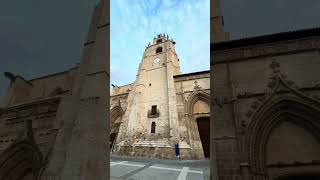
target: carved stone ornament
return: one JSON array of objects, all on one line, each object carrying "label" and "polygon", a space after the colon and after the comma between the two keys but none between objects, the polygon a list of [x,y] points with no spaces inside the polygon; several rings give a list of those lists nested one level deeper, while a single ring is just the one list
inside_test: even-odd
[{"label": "carved stone ornament", "polygon": [[187,113],[190,117],[193,113],[193,107],[195,103],[199,100],[201,100],[205,102],[209,105],[210,103],[210,94],[209,94],[203,90],[201,89],[197,89],[199,90],[194,91],[188,95],[187,102],[184,104],[186,104],[185,109],[185,113]]},{"label": "carved stone ornament", "polygon": [[[265,161],[265,155],[263,151],[267,142],[269,135],[273,128],[275,126],[290,117],[290,120],[297,124],[301,124],[302,127],[306,127],[310,131],[320,137],[320,126],[318,122],[320,117],[320,101],[313,97],[306,95],[306,93],[301,92],[293,82],[286,80],[286,76],[282,75],[279,69],[280,64],[276,62],[272,62],[269,67],[274,70],[271,79],[272,83],[268,84],[267,92],[263,97],[259,97],[257,101],[253,101],[246,114],[248,124],[245,130],[246,147],[248,150],[249,165],[250,164],[253,172],[258,172],[263,174],[267,172]],[[240,122],[245,124],[245,122],[240,121]],[[303,117],[303,120],[299,119]]]},{"label": "carved stone ornament", "polygon": [[194,88],[195,90],[199,90],[202,89],[199,85],[197,81],[194,81],[194,85],[195,83]]},{"label": "carved stone ornament", "polygon": [[[280,91],[298,92],[302,94],[299,90],[298,86],[292,81],[291,80],[287,80],[287,75],[280,72],[280,63],[274,61],[273,60],[269,66],[273,71],[273,72],[269,78],[270,80],[267,85],[267,87],[265,95],[258,97],[257,100],[252,102],[250,106],[250,107],[245,114],[246,118],[251,118],[252,116],[259,107],[264,105],[266,101],[270,99]],[[313,100],[314,99],[318,100],[320,99],[316,98],[318,96],[312,96]],[[310,95],[303,93],[303,95],[306,96],[311,97],[311,95]]]}]

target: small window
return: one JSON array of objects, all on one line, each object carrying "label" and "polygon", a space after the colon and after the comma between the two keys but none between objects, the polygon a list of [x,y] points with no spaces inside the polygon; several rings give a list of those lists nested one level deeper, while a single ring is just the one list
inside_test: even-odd
[{"label": "small window", "polygon": [[160,40],[157,40],[157,44],[162,42],[162,39],[158,39]]},{"label": "small window", "polygon": [[149,88],[151,85],[151,83],[149,83]]},{"label": "small window", "polygon": [[162,47],[158,47],[156,50],[156,53],[158,53],[162,52]]},{"label": "small window", "polygon": [[151,115],[155,115],[157,112],[157,106],[155,104],[153,107],[152,105],[151,114]]},{"label": "small window", "polygon": [[151,133],[155,133],[155,130],[156,126],[155,122],[152,122],[151,127]]}]

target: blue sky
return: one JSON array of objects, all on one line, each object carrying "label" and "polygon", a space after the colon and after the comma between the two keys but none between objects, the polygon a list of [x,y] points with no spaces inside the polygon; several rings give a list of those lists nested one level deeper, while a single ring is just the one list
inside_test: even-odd
[{"label": "blue sky", "polygon": [[0,33],[0,102],[2,100],[9,85],[9,81],[2,73],[6,71],[12,72],[16,75],[20,75],[27,79],[38,77],[67,70],[75,66],[80,60],[85,39],[87,35],[93,10],[97,0],[55,0],[51,1],[35,0],[29,0],[25,1],[17,0],[1,1],[0,12],[0,25],[1,23]]},{"label": "blue sky", "polygon": [[209,70],[210,52],[210,0],[114,0],[109,3],[111,8],[110,15],[110,39],[110,51],[111,61],[110,68],[111,74],[110,83],[115,84],[119,86],[131,83],[135,80],[139,64],[142,58],[145,47],[152,41],[154,36],[160,33],[167,34],[176,41],[176,50],[180,61],[180,65],[182,73],[187,73],[205,70]]}]

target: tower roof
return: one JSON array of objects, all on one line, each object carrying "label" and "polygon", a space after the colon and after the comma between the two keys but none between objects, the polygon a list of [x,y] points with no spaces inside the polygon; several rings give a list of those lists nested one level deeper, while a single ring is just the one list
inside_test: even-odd
[{"label": "tower roof", "polygon": [[[169,41],[171,41],[174,45],[175,43],[175,42],[172,38],[170,39],[169,35],[164,33],[159,33],[161,34],[156,34],[158,35],[154,36],[153,41],[151,44],[152,45],[154,45],[162,42]],[[150,46],[150,44],[149,42],[148,46]]]}]

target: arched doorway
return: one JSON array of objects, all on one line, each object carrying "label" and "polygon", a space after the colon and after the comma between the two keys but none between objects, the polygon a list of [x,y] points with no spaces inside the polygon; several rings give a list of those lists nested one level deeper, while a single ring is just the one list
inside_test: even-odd
[{"label": "arched doorway", "polygon": [[210,117],[200,117],[196,119],[201,142],[204,153],[205,158],[209,158],[210,156]]},{"label": "arched doorway", "polygon": [[120,101],[119,101],[117,106],[113,107],[110,111],[111,116],[110,127],[110,152],[112,152],[116,141],[116,139],[118,135],[120,127],[120,125],[122,122],[122,116],[124,112],[120,105]]},{"label": "arched doorway", "polygon": [[113,132],[115,133],[110,134],[110,149],[112,149],[116,138],[117,133]]},{"label": "arched doorway", "polygon": [[32,125],[32,121],[27,119],[26,124],[26,128],[22,135],[10,146],[0,155],[0,180],[36,180],[39,174],[43,164],[43,159],[42,154],[35,141],[33,136]]},{"label": "arched doorway", "polygon": [[188,101],[186,111],[189,116],[188,131],[190,140],[190,144],[191,148],[194,148],[195,156],[200,159],[205,158],[209,158],[210,156],[210,100],[210,96],[207,92],[198,89],[191,94]]},{"label": "arched doorway", "polygon": [[23,141],[13,145],[7,149],[1,154],[0,159],[0,180],[36,180],[41,168],[42,162],[42,155],[38,148],[34,144],[27,141]]},{"label": "arched doorway", "polygon": [[[320,111],[313,106],[309,105],[307,101],[300,101],[290,97],[278,97],[267,103],[259,108],[252,118],[254,119],[247,129],[249,153],[250,163],[252,166],[252,172],[260,172],[255,174],[257,179],[263,179],[267,176],[274,180],[281,180],[318,179],[319,175],[313,175],[306,172],[315,171],[313,170],[319,171],[318,163],[320,159],[320,126],[319,128]],[[300,173],[298,174],[288,174],[280,175],[289,171]]]}]

